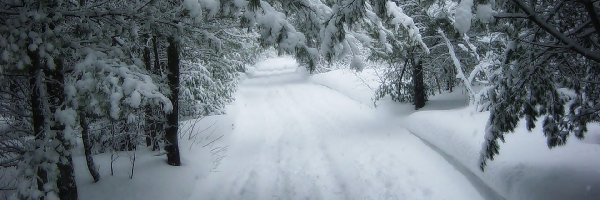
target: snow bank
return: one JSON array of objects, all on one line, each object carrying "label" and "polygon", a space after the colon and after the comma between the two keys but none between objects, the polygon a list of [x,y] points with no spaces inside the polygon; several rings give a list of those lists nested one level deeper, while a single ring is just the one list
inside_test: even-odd
[{"label": "snow bank", "polygon": [[[415,112],[414,106],[409,103],[400,103],[392,101],[390,98],[384,98],[374,103],[373,98],[377,89],[381,83],[381,77],[384,69],[380,69],[372,67],[368,67],[361,72],[355,72],[349,69],[341,69],[330,71],[325,73],[315,74],[310,77],[311,82],[331,89],[365,105],[372,107],[376,104],[377,113],[388,115],[387,117],[400,118],[405,117]],[[466,91],[457,87],[454,93],[447,94],[429,97],[426,107],[420,110],[445,110],[454,109],[466,106],[468,102]]]},{"label": "snow bank", "polygon": [[[506,136],[506,143],[501,144],[500,154],[494,161],[490,161],[484,173],[479,168],[479,157],[482,144],[485,125],[488,119],[489,113],[474,112],[472,108],[468,107],[468,95],[466,89],[456,88],[454,93],[431,96],[426,106],[418,111],[414,110],[412,105],[383,100],[378,103],[377,112],[386,114],[378,117],[386,117],[401,124],[423,140],[439,149],[467,171],[506,199],[514,200],[523,199],[597,199],[600,195],[600,124],[593,124],[589,126],[589,132],[584,140],[569,138],[568,144],[549,150],[546,144],[546,140],[539,128],[541,123],[531,133],[526,131],[523,123],[513,133]],[[379,83],[377,71],[372,68],[367,68],[362,72],[356,73],[348,69],[341,69],[314,75],[309,79],[314,83],[321,85],[340,93],[354,100],[369,106],[373,105],[372,97]],[[475,92],[481,88],[474,87]]]},{"label": "snow bank", "polygon": [[371,68],[366,68],[360,72],[355,72],[349,69],[341,69],[319,74],[315,74],[311,76],[310,81],[316,84],[329,88],[365,105],[372,106],[374,105],[373,100],[374,94],[379,85],[378,70]]},{"label": "snow bank", "polygon": [[484,173],[479,168],[479,153],[484,139],[483,135],[485,126],[489,113],[472,112],[472,107],[454,110],[440,111],[425,111],[417,112],[409,116],[406,121],[407,128],[419,137],[437,147],[456,160],[487,184],[507,199],[542,199],[546,200],[555,199],[597,199],[600,195],[600,146],[596,141],[600,136],[600,128],[596,125],[591,126],[588,136],[590,138],[582,141],[575,138],[570,138],[566,145],[549,150],[546,145],[546,140],[539,128],[541,124],[530,133],[525,130],[523,122],[518,126],[515,132],[506,136],[506,143],[501,144],[500,154],[494,161],[490,161]]},{"label": "snow bank", "polygon": [[248,67],[246,70],[249,77],[261,77],[297,72],[299,65],[295,58],[291,56],[282,56],[280,57],[276,57],[267,59],[263,61],[257,63],[253,66]]}]

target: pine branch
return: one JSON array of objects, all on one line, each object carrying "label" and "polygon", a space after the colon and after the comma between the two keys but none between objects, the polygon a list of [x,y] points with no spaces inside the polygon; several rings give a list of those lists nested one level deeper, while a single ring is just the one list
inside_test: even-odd
[{"label": "pine branch", "polygon": [[560,41],[568,46],[569,48],[587,58],[596,62],[600,63],[600,52],[591,51],[581,46],[574,41],[551,26],[540,18],[535,11],[520,0],[511,0],[528,15],[528,19],[533,22]]}]

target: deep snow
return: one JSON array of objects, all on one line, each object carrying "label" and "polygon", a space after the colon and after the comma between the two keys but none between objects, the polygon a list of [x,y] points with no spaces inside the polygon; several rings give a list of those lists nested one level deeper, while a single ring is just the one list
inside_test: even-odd
[{"label": "deep snow", "polygon": [[[414,111],[411,105],[392,102],[388,99],[384,99],[377,103],[376,112],[389,115],[379,117],[393,119],[435,149],[444,156],[467,176],[475,182],[480,182],[486,185],[499,195],[506,199],[541,199],[600,199],[600,146],[600,127],[599,123],[589,124],[585,139],[580,140],[571,136],[566,145],[550,149],[546,146],[546,140],[541,131],[541,122],[537,123],[537,128],[529,132],[524,128],[523,123],[513,133],[506,135],[506,143],[501,144],[500,153],[494,161],[489,161],[485,173],[479,169],[479,158],[484,138],[484,128],[489,116],[488,112],[475,112],[475,108],[468,106],[467,91],[458,87],[453,93],[445,93],[440,95],[430,96],[426,106],[418,111]],[[325,86],[366,104],[370,103],[379,79],[376,69],[372,68],[361,73],[356,73],[343,69],[315,75],[311,78],[314,82]]]},{"label": "deep snow", "polygon": [[310,76],[289,57],[259,63],[249,70],[248,77],[242,81],[234,103],[228,107],[226,114],[182,122],[181,145],[183,167],[171,167],[164,164],[164,157],[145,150],[136,151],[136,165],[133,179],[129,179],[131,166],[129,157],[133,152],[122,152],[115,165],[115,176],[109,174],[110,154],[95,155],[103,178],[99,183],[92,183],[82,156],[75,157],[78,184],[81,199],[462,199],[505,199],[588,198],[598,194],[600,167],[597,157],[600,147],[600,128],[594,123],[585,141],[572,140],[569,145],[552,150],[546,148],[539,133],[524,136],[519,133],[506,138],[513,143],[503,145],[499,159],[490,163],[485,174],[478,170],[477,160],[487,113],[472,112],[467,106],[466,93],[460,89],[451,94],[432,96],[426,107],[416,113],[409,104],[401,104],[384,99],[374,105],[372,100],[373,94],[378,85],[378,69],[368,68],[359,73],[343,69]]},{"label": "deep snow", "polygon": [[282,74],[246,80],[241,86],[235,105],[235,128],[230,137],[231,142],[227,157],[223,161],[218,172],[208,174],[207,179],[199,182],[195,191],[190,199],[482,199],[490,194],[483,194],[464,176],[441,156],[405,129],[388,120],[381,119],[373,109],[338,92],[309,81],[302,72],[290,74]]}]

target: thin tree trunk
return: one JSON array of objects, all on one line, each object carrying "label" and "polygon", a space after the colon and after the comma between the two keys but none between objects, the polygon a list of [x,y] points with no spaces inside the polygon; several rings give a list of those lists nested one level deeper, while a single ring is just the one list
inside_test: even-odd
[{"label": "thin tree trunk", "polygon": [[[32,118],[33,133],[35,138],[38,140],[42,140],[44,137],[43,129],[44,127],[44,119],[42,107],[42,103],[40,90],[44,88],[41,87],[43,74],[42,65],[39,58],[38,52],[33,52],[29,51],[27,55],[31,58],[32,65],[29,70],[30,100],[31,104]],[[38,168],[37,172],[38,180],[37,179],[38,190],[44,191],[43,185],[47,182],[47,173],[43,168]]]},{"label": "thin tree trunk", "polygon": [[438,91],[438,94],[441,94],[442,93],[441,86],[439,80],[437,76],[434,76],[434,79],[436,83]]},{"label": "thin tree trunk", "polygon": [[446,74],[446,78],[447,90],[451,93],[453,92],[454,82],[454,77],[455,79],[454,75],[453,77],[454,73],[452,69],[448,69],[447,73]]},{"label": "thin tree trunk", "polygon": [[[61,144],[56,151],[59,152],[61,158],[57,164],[60,175],[58,179],[57,184],[59,191],[58,195],[60,199],[78,199],[77,188],[74,175],[74,170],[71,152],[72,146],[68,138],[65,138],[65,125],[60,124],[55,118],[53,125],[49,128],[56,133],[55,137]],[[58,59],[56,61],[56,69],[49,70],[48,83],[48,94],[50,94],[50,111],[53,113],[65,106],[64,83],[64,76],[62,60]]]},{"label": "thin tree trunk", "polygon": [[178,166],[180,165],[180,157],[178,143],[178,106],[179,84],[179,48],[178,41],[171,37],[169,40],[169,46],[167,50],[168,68],[168,80],[170,91],[171,89],[170,99],[173,105],[173,109],[171,113],[167,114],[167,125],[165,135],[166,142],[165,149],[167,153],[167,161],[169,165]]},{"label": "thin tree trunk", "polygon": [[398,79],[397,86],[396,91],[397,89],[397,94],[399,97],[402,92],[402,85],[403,77],[405,73],[408,63],[408,59],[406,59],[405,58],[404,63],[402,70]]},{"label": "thin tree trunk", "polygon": [[79,122],[82,129],[81,133],[82,137],[82,140],[84,148],[84,152],[86,159],[86,163],[89,171],[94,180],[94,182],[98,182],[100,180],[100,176],[96,168],[92,154],[91,150],[92,150],[91,142],[89,136],[89,124],[87,120],[87,115],[86,117],[85,113],[81,112],[80,114],[79,112]]},{"label": "thin tree trunk", "polygon": [[159,55],[159,47],[158,40],[157,36],[153,36],[152,41],[153,45],[154,63],[154,73],[157,73],[162,70],[160,68]]},{"label": "thin tree trunk", "polygon": [[413,59],[413,66],[414,72],[413,70],[414,101],[415,109],[419,109],[425,106],[426,98],[425,87],[423,77],[423,69],[422,62],[421,60],[417,58],[418,60],[415,64]]}]

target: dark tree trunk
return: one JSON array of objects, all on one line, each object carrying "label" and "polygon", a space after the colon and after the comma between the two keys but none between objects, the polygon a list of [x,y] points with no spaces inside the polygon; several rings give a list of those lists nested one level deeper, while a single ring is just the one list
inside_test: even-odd
[{"label": "dark tree trunk", "polygon": [[158,39],[155,35],[152,39],[153,46],[154,62],[154,71],[152,72],[157,73],[162,70],[160,69],[159,52]]},{"label": "dark tree trunk", "polygon": [[[150,127],[152,130],[150,133],[151,140],[152,146],[152,151],[157,151],[160,149],[159,142],[159,135],[160,125],[158,121],[154,119],[155,115],[152,115],[153,120],[152,118],[151,122],[152,122]],[[154,112],[150,113],[152,114],[156,113]]]},{"label": "dark tree trunk", "polygon": [[173,110],[167,116],[167,125],[165,133],[165,137],[166,141],[165,149],[167,153],[167,161],[169,165],[178,166],[180,165],[180,157],[178,143],[178,105],[179,83],[179,48],[178,41],[173,38],[169,38],[169,46],[167,50],[168,68],[168,82],[170,90],[171,90],[170,99],[173,105]]},{"label": "dark tree trunk", "polygon": [[82,129],[81,133],[82,137],[82,140],[84,148],[84,152],[86,159],[86,163],[89,171],[94,180],[94,182],[98,182],[100,180],[100,176],[96,168],[92,154],[92,147],[89,135],[89,124],[87,120],[87,115],[86,117],[85,113],[81,112],[80,114],[79,112],[79,122]]},{"label": "dark tree trunk", "polygon": [[413,75],[414,97],[414,101],[415,109],[419,109],[423,107],[424,107],[426,100],[426,95],[424,82],[423,77],[423,69],[422,62],[419,58],[415,63],[413,59],[413,70],[414,68]]},{"label": "dark tree trunk", "polygon": [[[44,120],[40,90],[44,88],[40,88],[43,81],[42,79],[43,75],[42,64],[40,60],[37,52],[28,52],[28,56],[31,58],[32,65],[29,70],[29,78],[32,118],[33,134],[36,139],[41,140],[44,138],[43,127],[44,129]],[[37,172],[38,180],[37,179],[38,190],[44,191],[43,185],[47,182],[47,173],[44,169],[39,168]]]},{"label": "dark tree trunk", "polygon": [[454,82],[455,74],[454,74],[452,69],[448,70],[444,70],[448,73],[446,73],[446,78],[447,90],[451,93],[453,92]]},{"label": "dark tree trunk", "polygon": [[[56,132],[56,139],[61,142],[61,146],[57,147],[57,152],[59,152],[61,158],[57,165],[59,170],[60,177],[58,179],[57,184],[59,191],[58,195],[60,199],[77,199],[77,189],[74,174],[73,162],[71,153],[72,145],[69,140],[64,135],[65,126],[55,120],[54,124],[50,127],[52,131]],[[56,61],[56,69],[49,69],[48,84],[49,104],[51,113],[54,113],[62,107],[65,106],[65,98],[63,90],[64,86],[64,76],[62,60],[58,59]]]},{"label": "dark tree trunk", "polygon": [[434,79],[436,83],[438,91],[438,94],[441,94],[442,92],[440,83],[437,76],[434,76]]},{"label": "dark tree trunk", "polygon": [[398,100],[403,91],[402,90],[403,77],[405,73],[406,69],[408,65],[408,58],[404,60],[404,63],[402,67],[403,67],[399,77],[397,80],[397,86],[396,91],[397,89],[397,94]]}]

